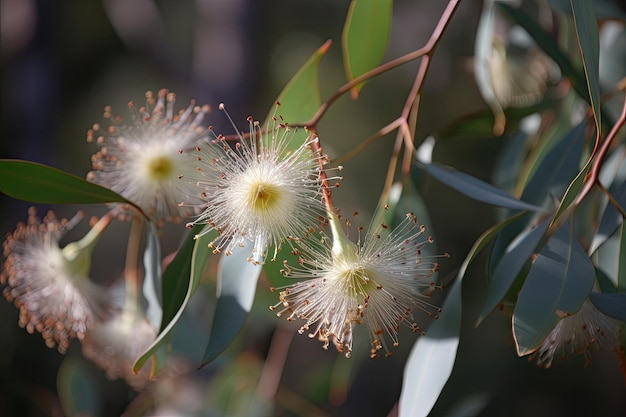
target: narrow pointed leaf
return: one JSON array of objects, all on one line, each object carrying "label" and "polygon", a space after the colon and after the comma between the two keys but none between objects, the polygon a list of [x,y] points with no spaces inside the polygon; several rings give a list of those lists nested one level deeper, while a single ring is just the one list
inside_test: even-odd
[{"label": "narrow pointed leaf", "polygon": [[465,195],[475,200],[486,203],[515,210],[544,211],[541,207],[522,201],[499,189],[479,179],[459,171],[451,167],[443,165],[434,162],[429,164],[417,163],[421,167],[438,180],[443,183]]},{"label": "narrow pointed leaf", "polygon": [[427,416],[435,404],[451,373],[455,362],[459,339],[461,323],[462,303],[461,296],[462,280],[458,279],[452,286],[438,319],[430,326],[425,336],[421,336],[414,345],[405,365],[402,389],[399,404],[399,417],[412,417]]},{"label": "narrow pointed leaf", "polygon": [[[614,205],[609,202],[606,207],[602,215],[596,236],[595,235],[590,248],[590,253],[594,253],[599,246],[605,242],[608,238],[614,234],[622,223],[623,219],[621,215]],[[617,202],[622,207],[626,207],[626,182],[623,182],[617,189],[613,196]]]},{"label": "narrow pointed leaf", "polygon": [[595,281],[595,271],[593,265],[574,235],[573,228],[569,219],[548,241],[545,247],[541,250],[532,266],[520,292],[513,316],[513,332],[519,356],[527,355],[537,349],[545,338],[557,323],[560,315],[576,312],[590,292]]},{"label": "narrow pointed leaf", "polygon": [[207,246],[215,237],[217,232],[210,232],[193,241],[194,232],[204,226],[197,225],[192,231],[176,257],[164,272],[163,279],[163,315],[160,332],[156,339],[134,364],[133,370],[137,373],[151,357],[161,351],[167,345],[171,331],[182,315],[186,306],[199,285],[206,262],[211,253]]},{"label": "narrow pointed leaf", "polygon": [[607,315],[626,322],[626,293],[595,293],[591,292],[590,297],[593,304],[603,313]]},{"label": "narrow pointed leaf", "polygon": [[230,256],[222,256],[218,276],[217,303],[212,325],[209,341],[202,360],[202,367],[219,356],[230,344],[242,328],[252,307],[258,278],[262,270],[262,265],[248,261],[253,255],[249,246],[236,247]]},{"label": "narrow pointed leaf", "polygon": [[11,197],[29,202],[45,204],[90,204],[118,202],[127,203],[139,208],[117,193],[99,185],[89,182],[84,179],[49,166],[33,162],[20,160],[2,159],[0,163],[0,192],[4,193]]},{"label": "narrow pointed leaf", "polygon": [[427,416],[431,410],[448,380],[453,368],[459,341],[462,307],[462,280],[468,267],[482,250],[497,234],[504,227],[519,217],[519,214],[491,227],[483,233],[476,241],[464,261],[457,275],[457,279],[452,288],[445,302],[438,320],[433,323],[428,330],[426,335],[418,339],[412,349],[404,369],[403,384],[399,404],[399,417],[410,417]]},{"label": "narrow pointed leaf", "polygon": [[[393,0],[352,0],[347,16],[342,35],[342,44],[345,69],[349,82],[379,65],[383,59],[388,45],[391,29]],[[352,89],[352,96],[356,98],[363,85],[363,83]]]},{"label": "narrow pointed leaf", "polygon": [[161,247],[157,229],[154,222],[148,222],[147,242],[144,254],[144,279],[142,289],[143,294],[146,304],[146,316],[156,330],[160,327],[162,319],[162,282],[161,259]]},{"label": "narrow pointed leaf", "polygon": [[590,101],[598,132],[601,132],[600,90],[599,77],[599,36],[597,23],[592,0],[570,0],[579,45],[583,59],[583,63],[587,87],[591,99]]},{"label": "narrow pointed leaf", "polygon": [[626,292],[626,222],[623,222],[621,229],[620,242],[620,246],[618,262],[617,288],[619,292]]},{"label": "narrow pointed leaf", "polygon": [[560,216],[565,210],[567,210],[577,197],[583,186],[587,175],[592,165],[593,157],[591,156],[583,167],[568,187],[551,222],[552,225]]},{"label": "narrow pointed leaf", "polygon": [[487,296],[483,308],[476,325],[477,326],[495,309],[507,293],[523,267],[529,260],[547,229],[551,218],[547,218],[531,230],[522,238],[515,242],[512,246],[508,248],[493,272],[489,286]]},{"label": "narrow pointed leaf", "polygon": [[[308,60],[291,79],[281,92],[276,101],[280,103],[280,107],[276,111],[272,108],[267,116],[265,120],[265,126],[271,125],[271,121],[274,116],[281,116],[283,121],[288,124],[302,123],[308,121],[316,112],[321,104],[319,84],[319,65],[322,59],[325,55],[330,47],[332,42],[329,40],[316,50]],[[303,128],[301,131],[296,133],[296,137],[293,142],[295,147],[299,146],[302,141],[307,135]]]},{"label": "narrow pointed leaf", "polygon": [[567,188],[579,172],[579,165],[582,154],[585,136],[586,124],[585,120],[571,130],[552,147],[538,165],[524,189],[521,199],[539,205],[543,204],[545,200],[555,196],[559,198],[564,195]]},{"label": "narrow pointed leaf", "polygon": [[69,416],[99,416],[103,406],[101,397],[98,392],[98,385],[92,376],[88,371],[85,361],[79,356],[71,356],[67,355],[63,360],[57,374],[57,388],[59,400],[63,410],[63,414]]}]

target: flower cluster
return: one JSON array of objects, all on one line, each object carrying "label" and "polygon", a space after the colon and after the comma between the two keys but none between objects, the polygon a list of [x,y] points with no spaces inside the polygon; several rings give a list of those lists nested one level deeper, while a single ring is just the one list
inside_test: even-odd
[{"label": "flower cluster", "polygon": [[409,212],[406,217],[391,233],[387,233],[383,224],[377,224],[367,233],[363,242],[352,243],[339,228],[337,216],[332,216],[330,222],[334,238],[322,237],[318,246],[302,241],[303,252],[297,268],[286,265],[285,275],[296,278],[307,278],[280,292],[280,303],[270,308],[279,310],[277,316],[288,314],[288,320],[303,319],[306,323],[298,330],[301,334],[314,328],[309,337],[318,337],[326,350],[332,341],[338,351],[349,357],[352,351],[354,325],[364,323],[368,327],[371,341],[371,357],[377,357],[380,350],[384,348],[386,356],[391,356],[388,339],[393,347],[398,345],[398,333],[402,324],[414,331],[423,334],[424,330],[415,322],[412,311],[416,307],[431,315],[436,315],[440,310],[427,301],[436,286],[432,275],[439,269],[434,257],[423,256],[421,248],[433,242],[432,237],[424,235],[425,227],[417,222],[417,217]]},{"label": "flower cluster", "polygon": [[[191,147],[207,136],[207,130],[202,127],[202,122],[209,110],[209,106],[198,106],[193,102],[178,114],[174,113],[175,94],[162,88],[156,96],[151,92],[146,92],[146,106],[137,108],[133,102],[128,103],[132,116],[132,123],[127,125],[118,117],[113,116],[111,107],[106,107],[104,116],[110,124],[107,128],[96,124],[88,131],[87,142],[95,142],[101,147],[92,157],[93,170],[87,176],[88,180],[113,190],[139,206],[148,215],[158,221],[178,222],[194,213],[194,205],[179,205],[185,196],[177,181],[177,175],[190,172],[190,162],[180,150]],[[194,204],[201,200],[192,198]]]},{"label": "flower cluster", "polygon": [[231,144],[222,134],[188,152],[195,158],[195,171],[179,176],[188,186],[191,195],[203,200],[204,212],[194,221],[189,223],[188,227],[198,224],[207,223],[213,229],[219,232],[219,236],[210,244],[216,254],[223,251],[228,256],[236,246],[244,246],[251,241],[254,261],[264,261],[269,245],[274,245],[273,259],[286,239],[303,236],[315,230],[319,225],[324,209],[321,199],[320,184],[319,152],[312,151],[312,145],[319,140],[315,135],[309,135],[299,144],[294,139],[294,131],[274,118],[272,125],[263,130],[258,122],[249,117],[250,129],[249,141],[239,134],[236,143]]},{"label": "flower cluster", "polygon": [[562,317],[530,359],[536,358],[538,365],[550,368],[555,357],[564,360],[570,355],[575,354],[584,355],[587,366],[591,361],[590,349],[603,349],[617,352],[620,348],[620,340],[621,328],[620,321],[604,314],[597,309],[589,299],[586,299],[578,311],[572,314]]},{"label": "flower cluster", "polygon": [[29,333],[40,332],[49,348],[56,346],[63,354],[67,349],[72,338],[82,339],[90,326],[97,320],[106,317],[110,310],[109,303],[101,288],[89,280],[89,270],[91,253],[100,233],[110,220],[106,218],[81,241],[68,244],[62,250],[59,246],[59,241],[83,216],[79,214],[69,221],[57,219],[53,212],[49,212],[42,221],[37,217],[36,208],[30,208],[27,224],[19,223],[13,233],[8,234],[3,245],[5,261],[0,277],[0,282],[5,285],[3,296],[14,303],[20,310],[19,325],[26,328]]}]

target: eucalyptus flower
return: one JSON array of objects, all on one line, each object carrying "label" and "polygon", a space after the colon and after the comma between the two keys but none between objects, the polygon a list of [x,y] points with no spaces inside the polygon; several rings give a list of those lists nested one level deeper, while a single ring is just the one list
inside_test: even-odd
[{"label": "eucalyptus flower", "polygon": [[79,213],[71,221],[57,219],[53,212],[48,212],[42,223],[37,216],[35,208],[30,208],[27,224],[18,223],[15,231],[8,234],[3,245],[5,260],[0,277],[0,282],[5,285],[3,292],[5,298],[16,305],[20,310],[19,325],[25,328],[29,333],[40,332],[48,347],[56,347],[63,354],[67,349],[72,338],[82,339],[88,329],[97,320],[106,317],[110,307],[100,287],[89,280],[89,271],[92,251],[101,233],[111,220],[110,216],[103,217],[82,240],[67,244],[62,250],[59,246],[59,241],[83,216]]},{"label": "eucalyptus flower", "polygon": [[[195,146],[201,139],[207,136],[207,129],[200,126],[209,110],[209,106],[198,106],[192,101],[187,108],[175,115],[174,110],[175,94],[164,89],[156,96],[151,92],[146,92],[146,106],[137,109],[133,102],[128,103],[133,117],[130,124],[124,124],[121,118],[113,116],[111,107],[105,107],[104,118],[110,122],[110,126],[103,127],[96,123],[88,132],[87,140],[98,144],[100,148],[92,157],[93,171],[88,173],[87,180],[111,189],[139,206],[148,215],[158,221],[178,222],[194,213],[193,205],[182,206],[178,204],[185,194],[178,187],[177,175],[188,172],[191,163],[182,149]],[[195,204],[201,200],[192,198]]]},{"label": "eucalyptus flower", "polygon": [[354,325],[365,324],[369,330],[371,342],[371,357],[377,357],[380,350],[384,349],[387,357],[391,355],[389,343],[397,347],[400,326],[405,325],[413,331],[421,334],[425,331],[414,321],[413,310],[417,307],[431,316],[436,316],[440,310],[427,301],[437,287],[432,276],[439,269],[434,257],[422,255],[422,248],[432,243],[434,239],[425,235],[425,227],[419,224],[414,213],[408,213],[405,219],[389,234],[385,225],[377,224],[366,235],[364,241],[352,242],[343,231],[336,216],[329,217],[333,238],[323,237],[319,243],[301,242],[301,256],[298,267],[286,266],[284,272],[287,276],[306,279],[280,291],[280,303],[270,308],[278,311],[278,317],[286,315],[288,320],[304,319],[305,323],[299,330],[300,334],[310,331],[309,338],[318,337],[326,350],[332,341],[338,351],[350,357],[352,350]]},{"label": "eucalyptus flower", "polygon": [[129,386],[137,391],[141,391],[150,380],[150,367],[145,366],[136,375],[133,371],[134,363],[156,338],[157,332],[147,319],[143,313],[136,305],[131,303],[126,305],[123,310],[108,320],[92,327],[81,342],[83,355],[104,371],[107,378],[114,380],[120,378],[124,379]]},{"label": "eucalyptus flower", "polygon": [[187,184],[193,196],[204,200],[203,213],[187,226],[206,223],[214,230],[219,231],[219,236],[209,245],[215,254],[223,251],[228,256],[236,246],[252,245],[252,261],[261,262],[265,259],[269,245],[274,245],[275,249],[273,257],[288,238],[305,235],[317,229],[325,209],[321,201],[320,166],[320,153],[314,145],[318,143],[318,136],[310,135],[300,142],[294,140],[294,130],[274,119],[271,125],[262,130],[260,123],[249,117],[250,131],[249,140],[239,134],[236,143],[230,143],[222,134],[190,151],[196,160],[194,173],[180,176]]},{"label": "eucalyptus flower", "polygon": [[531,359],[536,359],[539,366],[550,368],[555,358],[565,360],[570,355],[575,354],[584,355],[587,366],[591,361],[591,349],[601,349],[617,352],[621,349],[620,342],[621,325],[619,320],[606,315],[596,308],[588,298],[577,312],[562,317],[537,350],[532,354]]}]

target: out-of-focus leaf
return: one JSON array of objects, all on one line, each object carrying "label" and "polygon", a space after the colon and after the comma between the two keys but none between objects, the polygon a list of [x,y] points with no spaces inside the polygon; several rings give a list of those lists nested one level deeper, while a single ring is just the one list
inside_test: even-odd
[{"label": "out-of-focus leaf", "polygon": [[29,161],[6,159],[1,159],[0,164],[0,191],[14,198],[35,203],[50,204],[92,204],[118,202],[126,203],[134,206],[141,211],[138,207],[117,193],[99,185],[89,182],[84,179],[49,166]]},{"label": "out-of-focus leaf", "polygon": [[563,195],[566,189],[579,171],[579,165],[583,149],[585,134],[586,122],[584,121],[575,127],[556,144],[552,148],[539,163],[522,194],[521,199],[537,205],[543,205],[546,199],[553,196],[558,198]]},{"label": "out-of-focus leaf", "polygon": [[592,0],[570,0],[579,45],[583,59],[583,63],[587,87],[591,99],[590,101],[596,124],[597,131],[601,133],[600,83],[599,85],[599,36],[597,23]]},{"label": "out-of-focus leaf", "polygon": [[157,230],[154,222],[148,222],[147,242],[144,254],[144,268],[143,295],[147,304],[146,309],[146,316],[155,329],[159,328],[161,324],[163,312],[161,299],[162,295],[161,248]]},{"label": "out-of-focus leaf", "polygon": [[626,293],[596,293],[592,292],[589,296],[593,304],[603,313],[607,315],[621,320],[626,321]]},{"label": "out-of-focus leaf", "polygon": [[545,247],[541,250],[532,266],[519,294],[513,316],[513,334],[515,339],[518,355],[522,356],[534,352],[542,342],[559,320],[559,315],[576,312],[592,289],[595,279],[595,271],[590,259],[577,241],[570,219],[548,240]]},{"label": "out-of-focus leaf", "polygon": [[531,17],[521,8],[515,8],[503,2],[498,2],[498,7],[517,24],[521,26],[533,39],[538,46],[549,56],[550,56],[559,67],[563,76],[569,79],[578,95],[589,102],[589,97],[584,74],[573,65],[569,58],[559,47],[553,37],[540,27],[536,20]]},{"label": "out-of-focus leaf", "polygon": [[[285,123],[292,124],[308,121],[316,112],[321,104],[319,85],[319,65],[322,59],[330,47],[332,42],[329,40],[316,50],[308,60],[291,79],[283,89],[276,100],[281,105],[277,110],[271,109],[266,118],[264,126],[271,126],[272,119],[276,114],[276,117],[281,116]],[[307,136],[307,132],[302,128],[296,133],[292,142],[293,146],[297,148]]]},{"label": "out-of-focus leaf", "polygon": [[[384,57],[388,44],[391,28],[393,0],[352,0],[345,23],[342,36],[342,43],[345,69],[349,82],[379,65]],[[363,83],[352,89],[352,97],[356,98],[363,85]]]},{"label": "out-of-focus leaf", "polygon": [[96,417],[102,415],[102,408],[101,399],[98,394],[95,382],[89,373],[84,360],[77,356],[67,356],[62,362],[57,375],[57,389],[64,415],[69,416],[91,416]]},{"label": "out-of-focus leaf", "polygon": [[606,293],[616,293],[617,289],[610,277],[600,268],[594,265],[598,286],[601,292]]},{"label": "out-of-focus leaf", "polygon": [[248,261],[253,255],[249,246],[242,247],[236,246],[230,256],[222,256],[218,273],[217,304],[211,328],[209,341],[202,360],[202,367],[216,358],[227,348],[243,326],[252,307],[258,278],[262,270],[262,265]]},{"label": "out-of-focus leaf", "polygon": [[438,320],[431,325],[426,335],[419,338],[413,347],[405,366],[402,388],[399,405],[399,417],[406,417],[427,416],[436,402],[452,371],[455,360],[459,341],[462,307],[462,280],[468,267],[480,252],[497,234],[504,227],[519,217],[519,214],[491,227],[483,233],[476,241],[462,264],[454,284],[445,302]]},{"label": "out-of-focus leaf", "polygon": [[[613,235],[623,221],[622,216],[612,203],[609,202],[602,215],[598,229],[590,247],[589,253],[594,253],[598,248],[602,244],[611,236]],[[622,183],[617,190],[614,196],[615,199],[621,207],[626,207],[626,183]]]},{"label": "out-of-focus leaf", "polygon": [[469,175],[456,170],[454,168],[436,163],[424,164],[420,162],[416,162],[417,166],[425,170],[431,175],[441,182],[469,197],[475,200],[486,203],[515,210],[544,211],[542,208],[525,202],[515,198],[507,193],[483,181]]},{"label": "out-of-focus leaf", "polygon": [[520,272],[531,256],[548,228],[550,221],[549,217],[512,243],[497,265],[492,275],[488,290],[487,296],[481,313],[476,324],[477,327],[497,306],[504,297]]},{"label": "out-of-focus leaf", "polygon": [[199,285],[206,262],[211,253],[207,246],[216,236],[217,232],[211,231],[195,240],[191,239],[197,231],[211,226],[205,225],[197,225],[192,230],[187,241],[183,245],[176,257],[166,269],[163,275],[163,315],[160,332],[155,340],[134,364],[133,369],[137,373],[151,357],[161,351],[167,345],[171,331],[182,315],[186,306]]},{"label": "out-of-focus leaf", "polygon": [[502,106],[496,95],[492,81],[494,77],[492,73],[492,56],[494,52],[494,41],[493,37],[495,24],[495,0],[483,0],[482,11],[477,30],[475,42],[474,69],[477,85],[483,98],[491,110],[495,118],[492,130],[496,136],[500,136],[504,131],[506,120],[504,111]]},{"label": "out-of-focus leaf", "polygon": [[[455,137],[484,138],[493,136],[493,131],[494,117],[492,111],[482,111],[470,113],[457,120],[453,121],[450,125],[444,126],[441,130],[437,132],[437,137],[442,138]],[[504,114],[510,131],[514,131],[518,127],[521,120],[526,117],[536,113],[542,113],[548,109],[553,109],[557,107],[562,99],[556,99],[546,98],[542,101],[527,107],[511,107],[504,109]]]},{"label": "out-of-focus leaf", "polygon": [[494,186],[510,193],[514,193],[516,184],[518,180],[523,164],[526,155],[528,134],[519,130],[514,134],[503,138],[506,142],[505,146],[497,158],[494,168],[492,177],[494,182]]}]

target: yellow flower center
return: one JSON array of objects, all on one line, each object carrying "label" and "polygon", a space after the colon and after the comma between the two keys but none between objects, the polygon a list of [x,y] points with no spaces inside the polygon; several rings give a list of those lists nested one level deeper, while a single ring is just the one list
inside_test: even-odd
[{"label": "yellow flower center", "polygon": [[169,157],[165,156],[158,156],[148,160],[146,168],[147,168],[149,178],[151,178],[157,181],[161,181],[169,179],[172,177],[174,168],[172,161]]},{"label": "yellow flower center", "polygon": [[256,211],[266,211],[272,208],[278,203],[280,195],[280,188],[273,184],[263,183],[256,183],[251,186],[249,200],[249,204],[252,209]]}]

